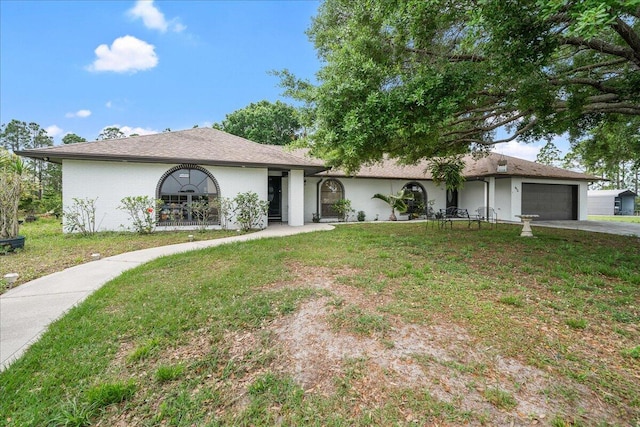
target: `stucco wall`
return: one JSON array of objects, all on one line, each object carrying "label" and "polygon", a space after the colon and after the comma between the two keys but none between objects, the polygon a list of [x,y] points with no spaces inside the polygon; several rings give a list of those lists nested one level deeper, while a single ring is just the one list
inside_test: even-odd
[{"label": "stucco wall", "polygon": [[[385,220],[389,218],[391,211],[386,203],[377,199],[371,199],[375,193],[390,194],[395,194],[410,182],[418,182],[425,188],[427,200],[435,200],[434,209],[444,208],[446,203],[446,196],[444,188],[435,186],[431,181],[395,180],[356,178],[336,178],[342,183],[345,193],[344,198],[351,200],[351,205],[355,212],[349,220],[355,221],[357,212],[361,210],[365,212],[367,221],[371,221],[376,219]],[[305,221],[310,222],[318,207],[319,178],[307,177],[305,185]],[[406,215],[399,215],[398,219],[407,219]]]},{"label": "stucco wall", "polygon": [[[115,231],[126,229],[130,226],[128,215],[118,207],[122,198],[129,196],[147,196],[154,199],[157,186],[162,175],[177,164],[158,164],[64,160],[63,165],[63,205],[65,209],[72,205],[74,198],[96,198],[96,223],[100,231],[110,230]],[[204,167],[217,181],[221,197],[232,198],[239,193],[250,191],[256,192],[261,200],[267,200],[267,168],[258,168]],[[236,224],[229,224],[233,229]]]}]

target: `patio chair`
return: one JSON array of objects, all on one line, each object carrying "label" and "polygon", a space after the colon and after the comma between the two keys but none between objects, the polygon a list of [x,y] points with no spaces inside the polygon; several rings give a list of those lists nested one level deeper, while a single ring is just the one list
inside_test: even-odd
[{"label": "patio chair", "polygon": [[497,213],[493,208],[484,206],[480,207],[475,211],[479,219],[490,224],[493,229],[494,223],[497,227],[498,220]]}]

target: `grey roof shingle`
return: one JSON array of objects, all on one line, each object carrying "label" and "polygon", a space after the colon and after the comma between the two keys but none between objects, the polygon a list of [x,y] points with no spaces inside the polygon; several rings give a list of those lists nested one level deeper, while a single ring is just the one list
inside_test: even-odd
[{"label": "grey roof shingle", "polygon": [[[470,155],[463,157],[466,164],[462,174],[468,179],[476,178],[508,176],[516,176],[534,178],[547,178],[592,181],[602,179],[596,176],[568,170],[495,153],[490,153],[489,155],[475,159]],[[354,176],[361,178],[398,178],[418,180],[431,180],[432,176],[429,170],[429,164],[426,160],[414,165],[402,165],[395,161],[389,159],[371,166],[361,168]],[[345,172],[338,170],[329,170],[319,174],[330,177],[346,177]],[[507,172],[503,173],[496,171],[500,160],[507,160]]]},{"label": "grey roof shingle", "polygon": [[187,130],[118,139],[105,140],[19,151],[19,155],[35,158],[47,159],[59,163],[64,159],[98,160],[111,161],[115,160],[160,163],[191,163],[196,164],[259,167],[299,167],[311,172],[317,172],[325,169],[321,162],[303,159],[288,152],[277,146],[260,144],[211,128],[197,128]]},{"label": "grey roof shingle", "polygon": [[[304,150],[289,150],[283,147],[261,144],[211,128],[196,128],[187,130],[118,139],[105,140],[19,151],[15,153],[27,157],[45,159],[59,163],[64,159],[169,163],[280,168],[284,169],[295,168],[304,169],[308,175],[315,174],[330,177],[347,177],[342,170],[327,170],[322,160],[309,157]],[[467,179],[495,176],[517,176],[591,181],[600,179],[599,177],[545,165],[513,157],[493,153],[475,160],[471,155],[465,157],[466,167],[463,173]],[[418,180],[432,180],[427,160],[414,165],[402,165],[394,160],[388,159],[375,165],[362,167],[355,176],[362,178],[388,178]],[[496,172],[499,159],[507,159],[507,173]]]}]

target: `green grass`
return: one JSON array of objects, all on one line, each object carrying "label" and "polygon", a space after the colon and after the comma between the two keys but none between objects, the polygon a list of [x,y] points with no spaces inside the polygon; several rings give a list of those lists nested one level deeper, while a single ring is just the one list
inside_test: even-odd
[{"label": "green grass", "polygon": [[[509,358],[549,374],[549,402],[570,401],[565,411],[547,414],[558,426],[571,415],[571,424],[599,424],[579,411],[569,412],[584,387],[604,402],[619,425],[640,420],[640,396],[638,346],[640,339],[640,239],[571,230],[539,228],[534,239],[519,238],[520,226],[503,225],[493,230],[470,230],[465,226],[447,230],[431,229],[420,223],[342,225],[334,231],[226,245],[162,258],[128,271],[111,281],[58,321],[17,361],[0,374],[0,424],[15,426],[121,424],[186,426],[191,425],[366,425],[493,424],[483,409],[462,408],[455,397],[450,401],[436,398],[430,387],[387,379],[388,371],[372,377],[373,357],[354,357],[344,361],[342,371],[328,370],[325,374],[336,393],[305,389],[287,368],[286,354],[270,327],[295,313],[303,303],[326,297],[327,320],[338,335],[377,341],[383,349],[398,350],[394,328],[400,324],[462,328],[469,335],[468,344],[503,359]],[[494,388],[495,371],[483,361],[438,358],[439,367],[486,385],[482,398],[498,411],[517,412],[517,386]],[[361,298],[357,302],[315,287],[319,271]],[[425,355],[406,355],[423,368],[436,363]],[[250,335],[254,343],[244,352],[238,352],[237,343],[247,342]],[[67,246],[81,240],[63,238]]]},{"label": "green grass", "polygon": [[621,222],[636,223],[640,223],[640,216],[616,215],[589,215],[587,220],[598,221],[604,221]]},{"label": "green grass", "polygon": [[[78,234],[63,234],[60,221],[52,217],[50,218],[41,218],[34,222],[23,224],[20,228],[20,234],[26,236],[25,248],[6,255],[0,255],[0,278],[8,273],[17,272],[20,276],[14,287],[37,278],[72,266],[91,261],[91,254],[98,253],[104,258],[126,252],[154,247],[187,242],[189,234],[194,235],[196,240],[208,240],[237,235],[235,231],[210,230],[202,232],[196,231],[184,231],[158,232],[147,235],[140,235],[128,232],[101,232],[91,236],[82,236]],[[0,293],[5,288],[0,280]]]}]

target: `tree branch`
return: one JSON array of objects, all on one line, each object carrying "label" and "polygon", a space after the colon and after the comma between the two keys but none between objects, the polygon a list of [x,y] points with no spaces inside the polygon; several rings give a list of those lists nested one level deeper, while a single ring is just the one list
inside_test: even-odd
[{"label": "tree branch", "polygon": [[629,48],[625,48],[611,44],[599,39],[592,39],[588,40],[578,37],[561,37],[560,41],[562,44],[588,48],[592,50],[606,54],[624,58],[640,67],[640,57],[636,55],[633,49]]},{"label": "tree branch", "polygon": [[636,59],[640,63],[640,38],[631,26],[630,26],[619,17],[617,17],[612,27],[616,31],[635,53]]}]

